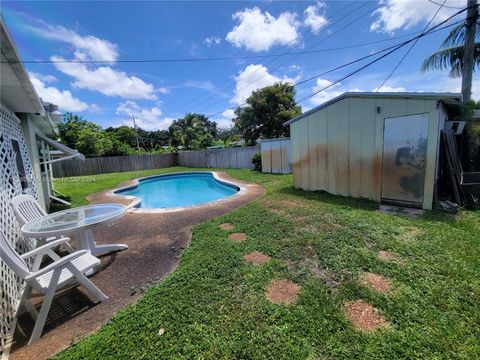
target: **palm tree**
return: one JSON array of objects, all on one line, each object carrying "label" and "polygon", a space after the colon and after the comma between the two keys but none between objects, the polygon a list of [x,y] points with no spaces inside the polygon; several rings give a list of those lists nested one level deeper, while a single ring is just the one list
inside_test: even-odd
[{"label": "palm tree", "polygon": [[[480,43],[476,42],[480,34],[480,25],[478,22],[478,9],[477,0],[469,0],[468,5],[467,20],[463,23],[458,25],[452,29],[447,37],[442,43],[440,49],[425,60],[422,65],[421,71],[450,69],[450,77],[455,78],[462,77],[462,91],[463,103],[462,116],[466,119],[470,118],[473,113],[473,105],[470,100],[472,83],[472,75],[470,72],[470,67],[472,72],[480,65]],[[472,156],[469,151],[472,145],[475,152],[475,145],[470,143],[472,138],[470,122],[467,122],[465,134],[462,138],[462,151],[461,152],[462,162],[466,171],[470,170],[470,160]],[[474,34],[473,63],[468,64],[464,73],[464,52],[467,45],[466,43],[468,39],[470,44],[472,44],[472,30],[474,30]],[[467,52],[467,61],[471,61],[471,54]]]},{"label": "palm tree", "polygon": [[[446,70],[450,69],[449,77],[456,78],[462,76],[463,62],[463,57],[466,29],[464,24],[460,24],[451,30],[448,36],[442,43],[439,50],[427,58],[423,63],[421,69],[424,72],[431,70]],[[475,68],[480,66],[480,43],[475,42],[474,61],[474,66]],[[480,24],[476,23],[476,28],[475,41],[480,35]]]},{"label": "palm tree", "polygon": [[174,135],[185,148],[190,149],[193,141],[199,134],[205,132],[204,115],[192,114],[188,113],[183,119],[176,120],[172,123],[171,128]]},{"label": "palm tree", "polygon": [[[463,23],[457,26],[451,30],[447,37],[440,46],[440,50],[429,56],[422,64],[422,71],[450,69],[450,77],[456,78],[462,76],[462,93],[464,101],[470,101],[472,83],[471,82],[472,78],[471,74],[464,74],[464,54],[467,38],[471,39],[472,35],[474,35],[473,54],[467,53],[467,60],[473,55],[473,63],[465,70],[469,72],[470,67],[474,71],[480,64],[480,43],[475,42],[480,35],[480,24],[477,22],[478,18],[477,0],[468,0],[469,8],[467,14],[467,20]],[[474,30],[474,34],[470,31]]]}]

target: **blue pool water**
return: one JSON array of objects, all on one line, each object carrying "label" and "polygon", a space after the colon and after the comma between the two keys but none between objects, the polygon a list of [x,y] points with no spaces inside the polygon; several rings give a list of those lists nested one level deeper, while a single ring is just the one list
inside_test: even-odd
[{"label": "blue pool water", "polygon": [[223,183],[215,179],[211,173],[189,173],[185,174],[176,174],[140,179],[137,187],[114,192],[120,195],[127,195],[139,197],[141,201],[140,207],[145,208],[171,208],[189,206],[203,204],[233,195],[239,191],[238,187]]}]

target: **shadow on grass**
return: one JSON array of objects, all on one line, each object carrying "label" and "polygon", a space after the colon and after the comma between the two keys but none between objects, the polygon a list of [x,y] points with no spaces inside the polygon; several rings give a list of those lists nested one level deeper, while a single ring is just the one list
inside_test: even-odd
[{"label": "shadow on grass", "polygon": [[309,191],[298,189],[296,189],[292,186],[283,186],[285,187],[277,188],[277,192],[281,194],[288,195],[297,196],[307,200],[314,200],[329,204],[331,205],[347,207],[354,209],[359,209],[369,211],[374,211],[379,209],[379,204],[371,200],[359,198],[345,197],[346,196],[334,195],[330,194],[324,191]]},{"label": "shadow on grass", "polygon": [[[378,211],[380,204],[372,200],[361,198],[355,198],[338,195],[333,195],[324,191],[308,191],[300,189],[296,189],[292,186],[283,186],[275,191],[281,194],[296,196],[308,200],[314,200],[331,205],[345,207],[352,209],[371,211]],[[437,222],[446,223],[452,226],[455,226],[457,221],[456,217],[458,215],[440,211],[438,210],[426,210],[423,215],[413,217],[403,213],[392,213],[387,215],[402,217],[401,218],[416,220],[420,222]]]}]

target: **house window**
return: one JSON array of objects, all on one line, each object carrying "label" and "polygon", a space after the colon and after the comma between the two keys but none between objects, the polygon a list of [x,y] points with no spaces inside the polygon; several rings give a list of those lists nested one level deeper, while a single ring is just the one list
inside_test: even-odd
[{"label": "house window", "polygon": [[12,148],[15,153],[15,158],[17,169],[19,175],[22,188],[22,190],[25,190],[29,185],[26,176],[25,168],[21,154],[20,145],[17,139],[11,139],[12,147]]}]

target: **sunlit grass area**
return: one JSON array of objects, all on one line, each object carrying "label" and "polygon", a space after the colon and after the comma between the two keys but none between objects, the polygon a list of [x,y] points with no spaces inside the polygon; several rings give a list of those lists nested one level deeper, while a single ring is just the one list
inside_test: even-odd
[{"label": "sunlit grass area", "polygon": [[[149,289],[138,303],[124,309],[99,331],[58,355],[57,359],[165,359],[169,358],[236,359],[273,358],[277,359],[352,358],[366,359],[419,358],[456,358],[471,359],[480,357],[480,215],[470,211],[452,215],[430,212],[418,217],[380,213],[375,203],[329,195],[321,192],[306,192],[292,189],[291,176],[263,174],[248,170],[223,170],[235,178],[261,184],[267,189],[267,194],[239,210],[194,228],[191,246],[184,251],[179,267],[165,280]],[[109,188],[131,178],[186,169],[172,168],[144,172],[96,175],[93,182],[85,182],[80,178],[57,182],[57,188],[70,197],[76,206],[87,203],[84,198],[87,194]],[[389,324],[374,331],[366,332],[354,327],[345,314],[345,304],[360,299],[376,308]],[[272,304],[265,296],[265,288],[274,279],[289,279],[302,287],[295,304]],[[391,291],[383,293],[367,286],[359,279],[366,272],[380,275],[391,282]],[[272,259],[257,267],[245,262],[244,255],[258,250]],[[244,233],[247,240],[237,243],[228,240],[228,235],[234,232]],[[377,256],[383,250],[399,261],[384,261]],[[221,230],[218,226],[226,221],[235,227],[230,231]]]}]

